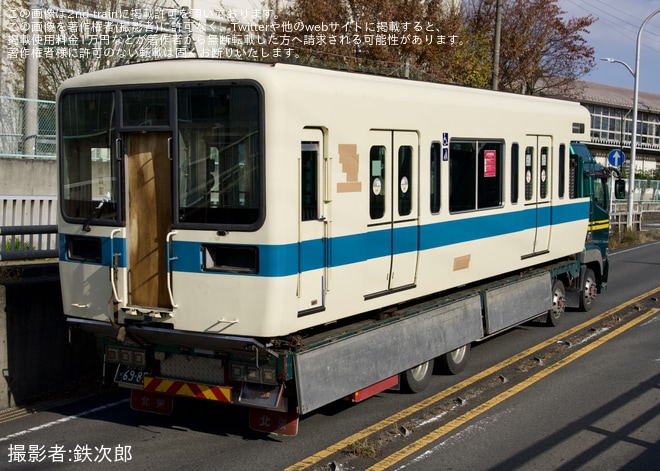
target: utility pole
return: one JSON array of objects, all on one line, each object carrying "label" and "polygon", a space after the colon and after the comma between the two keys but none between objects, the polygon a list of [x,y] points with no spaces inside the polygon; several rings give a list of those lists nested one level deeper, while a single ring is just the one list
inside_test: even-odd
[{"label": "utility pole", "polygon": [[496,10],[495,33],[494,42],[493,63],[492,86],[492,90],[498,90],[499,82],[499,67],[500,53],[501,31],[501,20],[502,0],[497,0]]},{"label": "utility pole", "polygon": [[36,155],[36,146],[38,130],[38,73],[39,61],[38,56],[39,48],[36,40],[39,36],[39,17],[37,11],[39,11],[39,5],[35,3],[29,3],[29,12],[30,16],[29,21],[28,43],[26,49],[24,92],[25,104],[23,120],[24,125],[23,150],[23,155]]}]

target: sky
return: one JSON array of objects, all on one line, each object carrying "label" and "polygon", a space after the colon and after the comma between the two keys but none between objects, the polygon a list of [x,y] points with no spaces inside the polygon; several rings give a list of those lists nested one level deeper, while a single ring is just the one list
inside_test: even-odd
[{"label": "sky", "polygon": [[[634,70],[635,66],[636,43],[638,31],[646,18],[656,11],[660,10],[660,0],[558,0],[558,5],[566,14],[566,18],[592,15],[596,19],[589,29],[589,33],[584,35],[589,45],[595,49],[594,55],[596,62],[592,72],[579,78],[585,80],[632,89],[634,85],[634,79],[630,72],[621,64],[605,62],[599,59],[609,57],[625,62]],[[643,30],[641,41],[639,76],[639,90],[660,94],[660,12],[647,23]],[[222,0],[225,5],[261,5],[261,0]]]},{"label": "sky", "polygon": [[[634,89],[634,76],[621,64],[602,61],[601,58],[613,58],[627,63],[634,72],[635,68],[636,46],[638,32],[645,19],[655,12],[660,10],[660,0],[558,0],[558,6],[566,12],[566,17],[580,17],[590,15],[597,19],[589,29],[589,33],[584,36],[589,45],[595,49],[596,64],[591,72],[580,79],[626,88]],[[639,90],[660,94],[660,12],[649,20],[642,32],[639,69]]]}]

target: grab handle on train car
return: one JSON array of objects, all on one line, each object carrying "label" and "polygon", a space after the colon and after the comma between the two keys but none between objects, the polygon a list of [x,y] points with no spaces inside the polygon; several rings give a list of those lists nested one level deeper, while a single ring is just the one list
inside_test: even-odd
[{"label": "grab handle on train car", "polygon": [[167,256],[167,284],[168,292],[170,299],[172,307],[178,307],[174,301],[172,285],[172,274],[171,263],[177,260],[179,256],[171,256],[171,247],[172,237],[177,234],[177,231],[172,231],[167,234],[166,238],[166,242],[167,250],[166,248]]},{"label": "grab handle on train car", "polygon": [[116,158],[117,161],[121,161],[123,158],[122,138],[116,138],[115,154]]},{"label": "grab handle on train car", "polygon": [[111,286],[115,300],[118,304],[122,302],[118,294],[117,286],[118,270],[118,258],[121,254],[114,252],[114,234],[121,232],[121,229],[114,229],[110,235],[110,245],[113,256],[110,267],[111,268],[110,273]]}]

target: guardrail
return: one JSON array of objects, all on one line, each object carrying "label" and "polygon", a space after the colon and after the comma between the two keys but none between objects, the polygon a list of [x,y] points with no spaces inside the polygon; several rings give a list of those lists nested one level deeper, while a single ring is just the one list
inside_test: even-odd
[{"label": "guardrail", "polygon": [[[660,213],[660,201],[646,201],[634,201],[633,206],[633,212],[644,212],[651,213],[656,212]],[[617,200],[612,202],[612,212],[625,212],[627,209],[628,201]]]},{"label": "guardrail", "polygon": [[[52,234],[57,235],[57,225],[30,225],[28,226],[0,226],[0,235],[4,243],[0,255],[0,261],[14,261],[40,259],[54,258],[58,257],[58,249],[36,249],[32,250],[28,247],[39,247],[43,245],[42,237],[45,233],[49,239]],[[16,238],[17,235],[29,235],[29,237]],[[9,247],[11,250],[4,250]],[[49,241],[46,245],[51,245]],[[18,246],[18,249],[13,249]]]},{"label": "guardrail", "polygon": [[[660,214],[660,201],[636,201],[633,203],[632,226],[641,232],[643,224],[643,220],[646,216],[651,215],[656,218],[656,214]],[[622,201],[618,200],[612,202],[610,214],[610,226],[620,231],[622,227],[627,227],[628,217],[628,205],[627,201]]]},{"label": "guardrail", "polygon": [[57,205],[55,196],[0,196],[0,261],[12,261],[38,259],[57,257],[57,228],[56,224]]}]

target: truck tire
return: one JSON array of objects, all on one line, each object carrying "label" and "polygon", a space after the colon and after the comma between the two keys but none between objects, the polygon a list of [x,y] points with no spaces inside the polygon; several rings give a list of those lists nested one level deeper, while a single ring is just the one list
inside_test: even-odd
[{"label": "truck tire", "polygon": [[400,374],[400,379],[402,388],[405,392],[414,393],[422,392],[428,385],[431,379],[434,367],[434,361],[433,359],[409,369]]},{"label": "truck tire", "polygon": [[439,371],[444,374],[449,374],[453,375],[461,373],[467,365],[470,351],[471,345],[467,344],[443,355],[439,359]]},{"label": "truck tire", "polygon": [[554,327],[559,324],[565,311],[566,301],[566,295],[565,288],[561,280],[555,280],[552,289],[552,307],[548,312],[546,318],[546,325]]},{"label": "truck tire", "polygon": [[579,309],[584,312],[590,311],[593,306],[597,290],[597,287],[595,275],[592,269],[586,268],[582,282],[580,292]]}]

